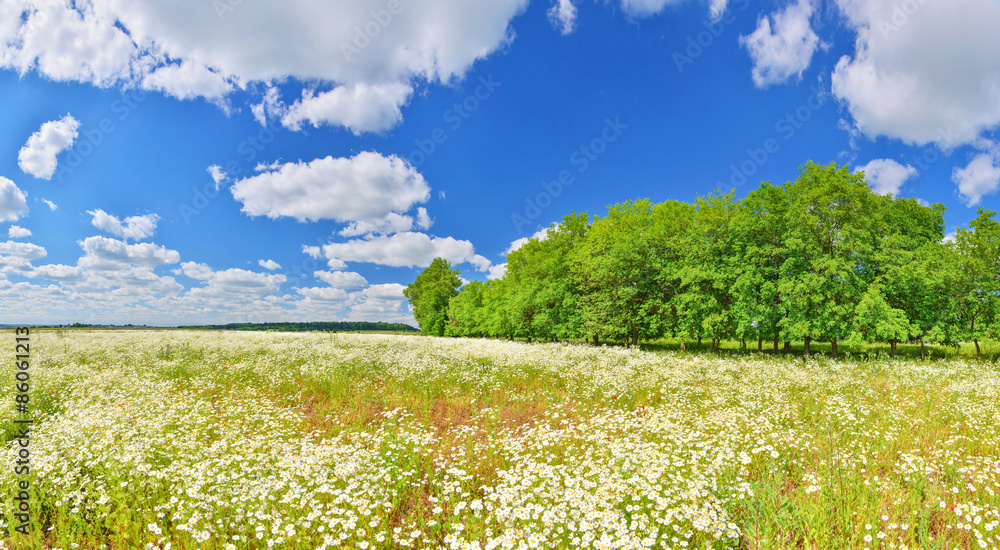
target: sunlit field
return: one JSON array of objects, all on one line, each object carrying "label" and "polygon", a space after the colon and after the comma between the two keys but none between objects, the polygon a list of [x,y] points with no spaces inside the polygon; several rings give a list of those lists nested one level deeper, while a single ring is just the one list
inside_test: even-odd
[{"label": "sunlit field", "polygon": [[[4,510],[5,548],[113,549],[514,548],[964,549],[1000,548],[1000,365],[990,361],[792,358],[761,355],[727,356],[578,345],[380,335],[166,331],[44,331],[32,333],[31,537],[14,534],[10,509],[18,479],[11,466],[0,470]],[[3,366],[5,464],[15,462],[12,331],[5,331]]]}]

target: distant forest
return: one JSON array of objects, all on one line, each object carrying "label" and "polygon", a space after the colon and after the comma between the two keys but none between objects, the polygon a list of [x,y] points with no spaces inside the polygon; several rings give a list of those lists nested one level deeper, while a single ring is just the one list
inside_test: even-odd
[{"label": "distant forest", "polygon": [[181,326],[177,328],[194,329],[206,329],[256,331],[297,332],[308,331],[350,332],[359,331],[397,332],[419,332],[419,330],[409,325],[401,323],[369,322],[276,322],[272,323],[233,323],[218,325]]},{"label": "distant forest", "polygon": [[413,305],[415,319],[426,334],[537,339],[625,340],[629,344],[662,337],[679,338],[682,351],[686,341],[709,339],[714,352],[722,339],[756,342],[759,351],[767,341],[778,352],[779,345],[802,340],[807,357],[811,340],[829,342],[835,358],[838,343],[888,342],[894,355],[897,343],[920,342],[923,356],[925,341],[951,346],[970,341],[981,354],[980,341],[1000,341],[1000,226],[993,212],[980,208],[972,222],[946,237],[943,204],[928,205],[916,199],[875,194],[863,175],[833,163],[825,166],[809,163],[802,167],[799,178],[779,186],[765,182],[738,201],[733,193],[714,193],[691,202],[635,200],[610,206],[603,218],[575,212],[507,255],[506,273],[499,279],[463,284],[448,262],[438,258],[403,292]]}]

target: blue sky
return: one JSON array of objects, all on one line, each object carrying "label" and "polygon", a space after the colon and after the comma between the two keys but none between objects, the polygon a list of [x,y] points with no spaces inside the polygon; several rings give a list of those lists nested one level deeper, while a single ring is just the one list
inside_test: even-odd
[{"label": "blue sky", "polygon": [[401,290],[436,256],[447,257],[469,281],[503,274],[504,252],[573,211],[601,215],[609,204],[637,198],[689,200],[722,188],[743,197],[761,181],[788,182],[807,160],[862,168],[875,191],[946,204],[949,231],[973,218],[978,206],[1000,207],[1000,56],[1000,3],[993,0],[804,0],[765,2],[742,0],[482,0],[343,0],[326,6],[298,1],[261,5],[233,0],[202,2],[8,0],[0,13],[0,243],[0,322],[181,324],[289,320],[378,320],[413,322]]}]

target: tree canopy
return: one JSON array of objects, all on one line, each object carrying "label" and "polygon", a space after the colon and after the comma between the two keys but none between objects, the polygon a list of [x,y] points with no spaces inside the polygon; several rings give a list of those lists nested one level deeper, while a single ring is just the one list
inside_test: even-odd
[{"label": "tree canopy", "polygon": [[460,286],[459,274],[438,258],[405,291],[424,333],[505,338],[618,340],[634,346],[639,340],[667,336],[681,339],[681,348],[707,337],[713,351],[722,339],[756,340],[758,349],[769,339],[777,352],[780,343],[801,340],[808,355],[810,341],[828,341],[835,356],[838,342],[888,342],[894,354],[898,342],[972,343],[1000,339],[1000,225],[994,212],[982,208],[969,226],[958,229],[953,239],[945,239],[944,205],[922,205],[916,200],[875,194],[862,174],[835,163],[820,165],[810,162],[801,167],[799,177],[780,186],[765,182],[738,201],[732,192],[698,197],[692,202],[635,200],[612,205],[602,218],[574,212],[507,255],[507,270],[502,278]]}]

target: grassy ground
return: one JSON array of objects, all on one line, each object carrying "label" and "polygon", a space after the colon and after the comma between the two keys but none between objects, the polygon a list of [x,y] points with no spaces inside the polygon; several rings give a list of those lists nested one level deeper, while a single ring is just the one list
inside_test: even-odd
[{"label": "grassy ground", "polygon": [[[31,535],[5,538],[6,548],[212,549],[309,548],[857,548],[1000,548],[1000,367],[994,362],[950,359],[922,362],[854,354],[842,361],[735,353],[713,356],[669,351],[669,341],[649,350],[383,335],[51,330],[32,335],[32,474],[23,478],[8,467],[0,471],[3,502],[11,504],[18,480],[31,481]],[[10,414],[3,415],[4,459],[13,465],[17,448]],[[3,401],[13,404],[13,357],[4,357]],[[17,525],[5,503],[4,530]]]}]

